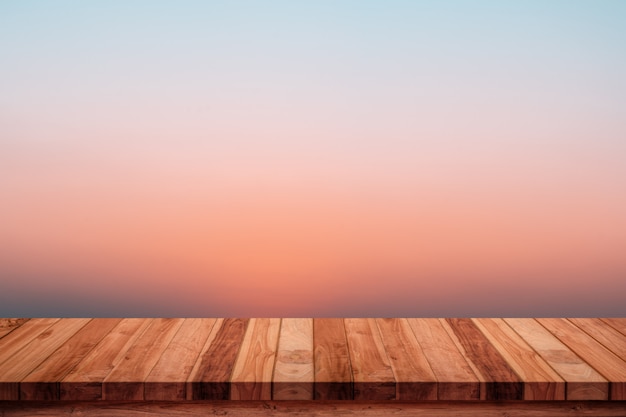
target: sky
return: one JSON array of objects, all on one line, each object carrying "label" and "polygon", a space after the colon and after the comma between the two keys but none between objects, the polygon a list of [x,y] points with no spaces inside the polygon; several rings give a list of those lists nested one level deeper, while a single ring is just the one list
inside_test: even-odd
[{"label": "sky", "polygon": [[331,317],[626,316],[626,3],[621,1],[266,1],[22,1],[0,3],[0,316]]}]

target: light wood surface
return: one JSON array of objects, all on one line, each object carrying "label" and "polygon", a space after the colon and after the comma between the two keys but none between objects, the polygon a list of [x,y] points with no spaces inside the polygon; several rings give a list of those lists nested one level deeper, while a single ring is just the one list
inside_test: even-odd
[{"label": "light wood surface", "polygon": [[15,329],[19,327],[29,319],[25,318],[0,318],[0,338],[1,338],[13,331]]},{"label": "light wood surface", "polygon": [[438,400],[479,400],[479,379],[469,365],[466,360],[444,328],[439,319],[433,319],[409,318],[408,321],[438,382]]},{"label": "light wood surface", "polygon": [[339,400],[414,403],[433,401],[442,404],[503,401],[511,404],[549,402],[562,404],[589,400],[619,403],[626,401],[625,321],[621,319],[464,318],[460,319],[382,318],[307,318],[289,319],[267,318],[207,318],[43,319],[33,318],[28,320],[0,319],[0,400],[15,404],[37,403],[42,400],[118,402],[169,401],[189,403],[196,401],[272,401],[308,404],[316,400],[335,401]]},{"label": "light wood surface", "polygon": [[231,379],[231,394],[230,399],[237,400],[270,400],[272,395],[271,385],[280,328],[281,319],[258,318],[251,319],[245,336],[241,344],[239,355],[234,367]]},{"label": "light wood surface", "polygon": [[215,325],[203,350],[200,355],[189,379],[187,398],[197,400],[230,400],[230,377],[250,319],[235,319],[231,318],[221,320]]},{"label": "light wood surface", "polygon": [[450,319],[441,320],[444,326],[459,349],[467,359],[470,366],[481,381],[480,396],[481,400],[520,400],[524,398],[522,381],[499,351],[469,318]]},{"label": "light wood surface", "polygon": [[144,400],[144,382],[170,342],[182,324],[183,319],[152,319],[150,324],[147,328],[129,349],[124,356],[124,360],[119,362],[106,377],[103,382],[103,400]]},{"label": "light wood surface", "polygon": [[587,319],[573,318],[568,320],[583,330],[620,358],[626,358],[626,336],[601,320],[599,319]]},{"label": "light wood surface", "polygon": [[5,400],[10,400],[19,399],[18,384],[32,372],[38,366],[60,347],[75,333],[87,324],[91,320],[87,319],[67,319],[57,321],[45,330],[39,334],[10,358],[3,362],[0,371],[0,399]]},{"label": "light wood surface", "polygon": [[608,324],[612,327],[617,330],[624,335],[626,335],[626,318],[602,318],[601,320]]},{"label": "light wood surface", "polygon": [[163,352],[159,360],[149,374],[145,382],[145,391],[144,395],[146,400],[167,400],[174,401],[187,399],[186,386],[188,378],[215,324],[216,319],[187,318],[184,322],[170,343]]},{"label": "light wood surface", "polygon": [[506,318],[505,321],[566,381],[566,399],[573,400],[608,400],[609,382],[592,367],[573,352],[560,340],[552,334],[537,321],[531,318],[518,318],[514,319]]},{"label": "light wood surface", "polygon": [[383,344],[390,362],[396,382],[396,400],[437,400],[437,389],[436,378],[406,319],[377,319],[376,321],[382,337]]},{"label": "light wood surface", "polygon": [[354,400],[385,400],[396,399],[396,391],[395,380],[390,363],[374,319],[345,319],[345,324],[354,383]]},{"label": "light wood surface", "polygon": [[613,400],[626,400],[626,358],[621,358],[612,352],[605,346],[571,322],[565,319],[555,318],[548,318],[546,319],[538,319],[539,322],[584,360],[592,366],[610,382],[610,391],[609,398]]},{"label": "light wood surface", "polygon": [[65,401],[72,400],[80,400],[85,401],[102,399],[102,383],[109,374],[125,357],[126,353],[136,340],[145,330],[151,322],[150,319],[123,319],[118,325],[95,346],[83,360],[64,377],[60,384],[60,399]]},{"label": "light wood surface", "polygon": [[[6,333],[0,341],[0,366],[19,351],[27,345],[34,339],[48,329],[53,324],[60,319],[33,319],[18,326],[20,327],[10,326],[10,332]],[[13,321],[16,325],[18,322]]]},{"label": "light wood surface", "polygon": [[282,322],[274,372],[272,380],[273,384],[272,398],[276,400],[314,400],[314,374],[313,351],[313,318],[284,318]]},{"label": "light wood surface", "polygon": [[476,325],[507,362],[524,383],[524,400],[565,400],[565,382],[520,336],[501,319],[493,319],[483,318],[474,320]]},{"label": "light wood surface", "polygon": [[345,331],[344,321],[339,318],[321,318],[313,320],[314,334],[313,340],[314,344],[315,390],[315,400],[353,400],[352,370],[350,362],[350,358]]},{"label": "light wood surface", "polygon": [[26,400],[55,400],[60,398],[59,383],[85,356],[92,349],[119,323],[122,319],[93,319],[70,338],[20,382],[20,398]]}]

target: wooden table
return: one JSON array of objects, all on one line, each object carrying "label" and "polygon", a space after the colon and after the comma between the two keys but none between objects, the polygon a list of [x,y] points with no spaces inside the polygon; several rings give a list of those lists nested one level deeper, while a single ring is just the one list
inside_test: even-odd
[{"label": "wooden table", "polygon": [[395,412],[399,415],[513,415],[605,415],[626,416],[626,319],[498,318],[449,318],[445,319],[263,318],[240,319],[230,318],[97,318],[36,318],[30,319],[0,319],[0,416],[80,414],[87,412],[93,415],[203,415],[226,412],[237,415],[320,415],[331,412],[377,416]]}]

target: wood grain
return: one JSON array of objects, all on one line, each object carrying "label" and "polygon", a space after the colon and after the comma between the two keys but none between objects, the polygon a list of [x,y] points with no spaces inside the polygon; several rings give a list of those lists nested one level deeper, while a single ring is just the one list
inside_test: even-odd
[{"label": "wood grain", "polygon": [[0,400],[19,400],[19,382],[31,372],[50,355],[72,336],[88,323],[91,319],[65,319],[62,321],[57,321],[39,334],[25,346],[4,362],[0,368]]},{"label": "wood grain", "polygon": [[355,400],[387,400],[396,398],[396,384],[392,369],[374,319],[344,319],[353,375]]},{"label": "wood grain", "polygon": [[455,344],[438,319],[431,319],[409,318],[407,320],[429,364],[438,382],[438,400],[478,400],[480,392],[479,380]]},{"label": "wood grain", "polygon": [[343,318],[315,318],[313,323],[314,329],[314,344],[315,400],[353,400],[352,372]]},{"label": "wood grain", "polygon": [[242,342],[240,351],[233,370],[231,381],[231,400],[271,400],[272,392],[272,377],[277,349],[281,319],[258,318],[251,319],[245,337]]},{"label": "wood grain", "polygon": [[20,350],[27,345],[38,336],[59,320],[60,319],[47,318],[49,319],[32,319],[15,329],[0,340],[0,366],[7,360],[16,354]]},{"label": "wood grain", "polygon": [[376,320],[396,381],[396,399],[415,401],[437,399],[437,385],[436,378],[429,364],[406,319],[394,318],[376,319]]},{"label": "wood grain", "polygon": [[626,335],[626,318],[602,318],[601,320],[608,324],[615,329],[624,335]]},{"label": "wood grain", "polygon": [[502,356],[470,319],[464,318],[452,319],[441,320],[452,338],[462,351],[467,359],[469,364],[481,381],[481,399],[488,400],[520,400],[524,398],[523,383],[511,367]]},{"label": "wood grain", "polygon": [[102,400],[102,383],[107,376],[123,359],[128,349],[150,324],[150,320],[129,318],[123,320],[92,349],[62,380],[59,385],[60,395],[60,400],[85,400]]},{"label": "wood grain", "polygon": [[314,380],[313,345],[313,318],[284,318],[281,323],[276,359],[272,381],[272,400],[314,400]]},{"label": "wood grain", "polygon": [[27,318],[0,318],[0,339],[14,330],[20,326],[28,320]]},{"label": "wood grain", "polygon": [[93,319],[83,327],[63,344],[51,355],[20,382],[20,400],[53,400],[60,399],[59,383],[68,373],[74,367],[116,326],[120,323],[122,319]]},{"label": "wood grain", "polygon": [[186,400],[187,396],[186,387],[189,376],[215,324],[216,319],[188,318],[183,323],[170,343],[163,352],[159,360],[149,374],[145,381],[144,395],[146,400]]},{"label": "wood grain", "polygon": [[111,371],[103,381],[102,390],[102,396],[104,400],[144,400],[144,381],[182,324],[183,319],[160,318],[151,320],[150,324],[127,351],[123,358]]},{"label": "wood grain", "polygon": [[204,401],[170,402],[52,402],[22,401],[18,402],[0,403],[0,410],[3,417],[45,417],[68,416],[115,417],[195,417],[218,416],[257,417],[326,417],[336,415],[340,416],[379,417],[395,416],[410,417],[552,417],[624,417],[626,413],[626,402],[589,401],[585,402],[555,401],[519,401],[504,403],[500,401],[434,401],[418,402],[384,401],[380,402],[340,401],[237,401],[208,402]]},{"label": "wood grain", "polygon": [[476,325],[498,351],[515,372],[524,382],[524,400],[565,400],[565,382],[537,352],[532,349],[518,334],[501,319],[494,319],[482,318],[473,320]]},{"label": "wood grain", "polygon": [[188,385],[188,398],[195,400],[230,400],[230,380],[233,368],[250,319],[241,319],[229,318],[218,321],[215,326],[189,378]]},{"label": "wood grain", "polygon": [[609,398],[615,400],[626,400],[626,362],[586,333],[582,331],[571,322],[565,319],[553,318],[542,318],[536,320],[540,323],[609,381],[610,394]]},{"label": "wood grain", "polygon": [[503,320],[525,340],[566,382],[566,400],[607,400],[609,389],[608,381],[553,335],[533,318],[508,318]]},{"label": "wood grain", "polygon": [[615,329],[600,319],[589,318],[583,319],[575,318],[571,318],[568,320],[591,336],[601,344],[620,358],[626,358],[626,336]]},{"label": "wood grain", "polygon": [[33,319],[22,322],[0,337],[0,398],[10,402],[52,400],[75,401],[100,401],[105,404],[121,401],[280,401],[305,403],[316,400],[387,401],[391,404],[433,402],[441,404],[458,401],[503,401],[505,411],[520,400],[533,403],[540,401],[624,401],[626,380],[626,337],[622,332],[623,319],[421,319],[417,318],[369,319],[269,319],[201,319]]}]

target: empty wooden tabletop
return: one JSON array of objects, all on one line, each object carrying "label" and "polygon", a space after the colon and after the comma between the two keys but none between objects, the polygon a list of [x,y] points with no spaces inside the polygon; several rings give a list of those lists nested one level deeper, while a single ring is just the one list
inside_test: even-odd
[{"label": "empty wooden tabletop", "polygon": [[177,401],[198,400],[364,400],[382,401],[535,400],[587,400],[626,401],[626,319],[447,318],[443,319],[404,318],[251,318],[247,319],[227,318],[33,318],[29,319],[0,319],[0,400],[136,401],[149,400]]}]

